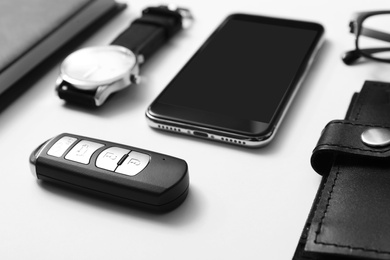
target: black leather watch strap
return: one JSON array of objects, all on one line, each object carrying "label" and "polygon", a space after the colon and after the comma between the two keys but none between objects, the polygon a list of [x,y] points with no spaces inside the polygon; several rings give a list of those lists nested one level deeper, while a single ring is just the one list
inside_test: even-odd
[{"label": "black leather watch strap", "polygon": [[360,93],[356,93],[353,97],[345,120],[336,120],[331,122],[326,126],[312,155],[311,162],[313,167],[323,178],[299,242],[293,259],[390,259],[390,145],[383,141],[381,145],[368,143],[361,137],[370,130],[375,129],[390,133],[390,84],[379,82],[366,81]]},{"label": "black leather watch strap", "polygon": [[56,88],[58,94],[60,98],[69,101],[73,102],[71,103],[82,105],[86,107],[96,107],[95,99],[94,98],[96,91],[97,90],[80,90],[76,88],[71,84],[63,80],[60,86]]},{"label": "black leather watch strap", "polygon": [[182,16],[176,11],[172,11],[165,7],[151,7],[143,10],[143,16],[130,23],[132,24],[112,42],[112,45],[118,45],[126,47],[138,55],[142,55],[145,60],[146,60],[160,47],[171,37],[182,28]]}]

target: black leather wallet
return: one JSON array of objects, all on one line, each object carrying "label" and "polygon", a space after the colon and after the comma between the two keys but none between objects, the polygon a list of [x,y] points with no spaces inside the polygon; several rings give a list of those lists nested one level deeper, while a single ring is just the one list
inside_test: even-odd
[{"label": "black leather wallet", "polygon": [[366,81],[360,93],[354,94],[345,119],[331,121],[324,129],[311,157],[311,162],[314,170],[323,176],[320,186],[310,212],[293,258],[297,260],[350,259],[390,259],[390,96],[390,83]]}]

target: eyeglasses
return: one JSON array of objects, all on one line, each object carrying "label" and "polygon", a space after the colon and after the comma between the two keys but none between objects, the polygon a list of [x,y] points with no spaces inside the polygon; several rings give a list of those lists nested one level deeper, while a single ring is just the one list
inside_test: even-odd
[{"label": "eyeglasses", "polygon": [[355,63],[359,58],[364,57],[373,60],[390,63],[390,11],[375,11],[373,12],[364,12],[355,14],[350,23],[350,32],[355,34],[355,50],[345,52],[342,57],[343,62],[348,65]]}]

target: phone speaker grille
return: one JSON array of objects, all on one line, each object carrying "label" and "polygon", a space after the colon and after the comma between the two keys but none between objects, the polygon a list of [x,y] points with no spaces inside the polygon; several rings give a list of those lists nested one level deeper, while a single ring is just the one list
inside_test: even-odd
[{"label": "phone speaker grille", "polygon": [[227,138],[223,138],[222,136],[221,140],[229,143],[233,143],[237,144],[246,145],[246,142],[238,140]]},{"label": "phone speaker grille", "polygon": [[182,132],[180,128],[170,127],[171,126],[158,125],[158,128],[165,129],[163,130],[168,130],[178,132]]}]

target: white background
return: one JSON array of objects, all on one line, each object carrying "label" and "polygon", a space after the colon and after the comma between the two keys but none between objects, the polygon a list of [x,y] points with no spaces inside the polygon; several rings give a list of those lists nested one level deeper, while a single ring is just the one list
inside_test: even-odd
[{"label": "white background", "polygon": [[[320,176],[312,170],[309,159],[322,129],[328,121],[343,118],[353,93],[360,90],[365,80],[390,81],[390,65],[370,61],[353,66],[345,66],[340,59],[341,53],[354,47],[354,39],[348,28],[350,16],[357,11],[389,9],[389,1],[343,1],[281,0],[197,1],[184,0],[177,3],[192,10],[196,20],[191,29],[176,36],[142,68],[143,82],[115,96],[101,109],[95,111],[67,105],[55,95],[54,85],[59,69],[58,63],[0,115],[0,208],[0,259],[291,259],[298,241],[320,181]],[[250,149],[157,131],[148,127],[144,113],[148,106],[226,16],[237,12],[313,21],[323,24],[326,30],[325,43],[272,144],[260,149]],[[185,203],[170,213],[157,215],[90,197],[43,183],[30,174],[28,159],[31,152],[44,141],[63,132],[78,134],[129,145],[168,154],[186,160],[190,170],[190,191]],[[83,46],[108,44],[147,6],[162,3],[153,1],[131,0],[127,9],[104,26],[86,42]]]}]

